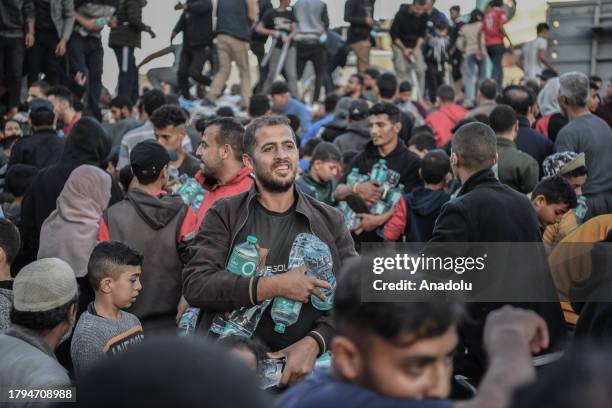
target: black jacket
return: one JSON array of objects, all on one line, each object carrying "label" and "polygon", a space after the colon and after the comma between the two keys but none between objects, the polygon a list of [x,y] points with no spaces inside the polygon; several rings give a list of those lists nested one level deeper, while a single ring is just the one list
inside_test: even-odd
[{"label": "black jacket", "polygon": [[390,31],[390,35],[393,41],[399,38],[403,45],[408,48],[413,48],[416,44],[418,38],[425,38],[427,33],[427,27],[428,17],[426,13],[424,13],[420,16],[416,16],[411,10],[411,5],[402,5],[394,18]]},{"label": "black jacket", "polygon": [[124,46],[136,48],[141,48],[141,32],[150,28],[142,22],[142,12],[143,4],[142,0],[120,0],[118,8],[116,12],[116,16],[118,20],[118,26],[111,29],[109,37],[109,47],[122,47]]},{"label": "black jacket", "polygon": [[177,33],[183,32],[184,38],[184,46],[194,46],[211,45],[213,40],[212,14],[213,10],[211,0],[189,0],[186,2],[187,10],[183,11],[173,31]]},{"label": "black jacket", "polygon": [[542,163],[547,156],[553,153],[553,145],[551,141],[538,132],[532,129],[527,118],[523,116],[518,116],[519,128],[515,142],[518,149],[530,155],[537,161],[540,168],[540,176],[542,176]]},{"label": "black jacket", "polygon": [[[99,123],[91,118],[82,118],[74,126],[61,159],[58,163],[41,170],[33,180],[30,188],[24,198],[22,205],[22,223],[21,227],[22,241],[22,253],[24,261],[32,261],[37,258],[40,230],[45,220],[56,208],[56,202],[71,172],[76,168],[82,165],[87,164],[106,168],[106,159],[111,149],[111,140]],[[122,199],[121,190],[114,180],[111,189],[111,198],[109,206]]]},{"label": "black jacket", "polygon": [[64,139],[57,135],[56,130],[47,129],[34,130],[32,134],[23,137],[16,141],[12,149],[9,163],[9,167],[15,164],[25,164],[34,166],[40,169],[56,163],[60,160],[63,152],[65,143]]},{"label": "black jacket", "polygon": [[404,184],[406,193],[410,191],[417,185],[421,184],[418,172],[420,167],[421,161],[419,157],[408,149],[401,139],[398,140],[397,148],[388,155],[384,157],[380,155],[375,145],[370,141],[366,146],[365,151],[354,157],[349,168],[358,168],[361,174],[367,174],[371,171],[373,166],[381,159],[385,159],[388,168],[401,174],[399,183]]},{"label": "black jacket", "polygon": [[370,35],[371,27],[366,24],[366,17],[373,17],[373,11],[375,0],[347,0],[345,4],[345,9],[344,20],[350,24],[347,36],[347,44],[349,44],[370,39]]},{"label": "black jacket", "polygon": [[[457,198],[445,204],[436,223],[431,242],[485,243],[490,242],[526,242],[541,243],[542,238],[536,213],[531,203],[526,196],[499,182],[491,170],[487,169],[476,173],[464,183]],[[500,303],[473,303],[468,305],[468,312],[473,321],[460,327],[461,339],[468,353],[460,356],[456,361],[457,371],[478,382],[486,368],[486,358],[482,342],[482,338],[485,320],[489,312],[504,305]],[[567,339],[564,319],[559,302],[553,303],[523,303],[514,305],[533,310],[545,319],[549,327],[551,342],[550,350],[560,349]],[[549,275],[546,281],[550,280],[550,291],[555,291],[552,279]]]},{"label": "black jacket", "polygon": [[35,18],[35,11],[34,0],[2,0],[0,3],[0,36],[23,37],[25,32],[26,22],[33,22]]}]

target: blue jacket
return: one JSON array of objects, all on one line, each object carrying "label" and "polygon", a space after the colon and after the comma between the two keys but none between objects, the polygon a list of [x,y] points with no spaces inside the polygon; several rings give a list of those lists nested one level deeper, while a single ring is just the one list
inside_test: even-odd
[{"label": "blue jacket", "polygon": [[283,108],[283,113],[287,115],[290,114],[297,116],[300,120],[300,125],[301,129],[300,138],[308,131],[312,124],[311,115],[310,111],[306,105],[297,100],[290,98],[287,104]]}]

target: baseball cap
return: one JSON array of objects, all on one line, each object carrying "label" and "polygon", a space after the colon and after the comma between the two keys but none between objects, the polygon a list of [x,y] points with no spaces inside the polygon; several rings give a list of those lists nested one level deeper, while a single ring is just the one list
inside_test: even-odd
[{"label": "baseball cap", "polygon": [[137,144],[132,150],[130,154],[130,161],[133,172],[136,177],[139,178],[143,176],[148,177],[158,176],[163,168],[170,162],[170,156],[166,149],[159,143],[153,140],[147,140]]},{"label": "baseball cap", "polygon": [[350,120],[360,120],[364,119],[368,116],[369,110],[369,105],[365,100],[361,99],[356,100],[352,101],[349,107],[349,116],[348,114]]},{"label": "baseball cap", "polygon": [[563,175],[571,172],[581,167],[586,167],[585,153],[583,152],[578,154],[574,152],[566,151],[562,152],[559,152],[549,156],[545,159],[542,165],[544,178],[548,178],[557,175]]},{"label": "baseball cap", "polygon": [[556,72],[550,69],[544,69],[541,74],[538,74],[537,77],[543,80],[548,80],[554,78],[558,76]]},{"label": "baseball cap", "polygon": [[53,118],[55,114],[54,113],[54,108],[51,102],[45,99],[37,98],[30,101],[30,107],[29,116],[35,120],[38,118]]},{"label": "baseball cap", "polygon": [[16,277],[13,284],[13,305],[15,310],[23,312],[42,312],[52,310],[67,304],[77,296],[77,283],[73,269],[63,260],[56,258],[44,258],[31,263],[22,268]]}]

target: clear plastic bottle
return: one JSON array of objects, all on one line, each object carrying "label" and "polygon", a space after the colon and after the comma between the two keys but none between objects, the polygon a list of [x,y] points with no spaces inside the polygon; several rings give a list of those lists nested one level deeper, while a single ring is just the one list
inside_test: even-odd
[{"label": "clear plastic bottle", "polygon": [[304,253],[303,257],[307,275],[317,279],[323,280],[327,282],[331,285],[331,289],[317,289],[325,296],[325,300],[322,300],[316,296],[311,295],[310,300],[312,304],[316,309],[324,311],[329,310],[333,307],[333,302],[336,285],[336,279],[333,273],[333,263],[330,249],[326,244],[317,237],[311,234],[299,234],[305,236]]},{"label": "clear plastic bottle", "polygon": [[381,186],[385,183],[387,179],[387,167],[385,159],[380,159],[378,163],[373,166],[370,176],[370,180],[377,181]]},{"label": "clear plastic bottle", "polygon": [[260,363],[259,374],[259,380],[260,388],[264,390],[273,387],[278,386],[282,377],[282,373],[286,364],[286,358],[284,357],[279,359],[270,359],[272,358],[265,359]]},{"label": "clear plastic bottle", "polygon": [[235,335],[250,338],[254,333],[266,309],[272,300],[267,299],[264,303],[249,308],[243,308],[231,312],[227,320],[220,337],[225,337],[231,335]]},{"label": "clear plastic bottle", "polygon": [[197,326],[197,322],[200,312],[199,308],[188,307],[181,317],[178,324],[178,332],[179,336],[184,337],[194,334]]},{"label": "clear plastic bottle", "polygon": [[395,208],[395,207],[401,198],[404,191],[404,185],[400,183],[397,187],[392,189],[388,195],[387,200],[388,205],[390,209]]},{"label": "clear plastic bottle", "polygon": [[356,168],[352,168],[351,172],[347,177],[347,185],[352,187],[353,185],[358,184],[360,177],[359,170]]},{"label": "clear plastic bottle", "polygon": [[579,224],[581,224],[586,214],[588,209],[586,197],[582,194],[578,199],[578,204],[576,208],[574,210],[578,223]]},{"label": "clear plastic bottle", "polygon": [[182,175],[179,179],[181,184],[177,191],[177,192],[182,198],[186,205],[190,205],[195,212],[197,212],[201,204],[206,193],[206,190],[193,178],[191,178],[186,175]]},{"label": "clear plastic bottle", "polygon": [[256,272],[259,261],[259,254],[256,246],[257,242],[257,238],[253,236],[248,236],[247,241],[234,247],[227,266],[227,270],[235,274],[245,277],[252,277]]},{"label": "clear plastic bottle", "polygon": [[281,334],[285,332],[287,326],[290,326],[297,322],[301,309],[302,303],[297,301],[291,300],[284,297],[276,297],[273,302],[271,312],[271,316],[275,324],[274,331]]},{"label": "clear plastic bottle", "polygon": [[370,212],[374,215],[380,215],[386,212],[387,210],[387,205],[384,200],[379,200],[371,207]]}]

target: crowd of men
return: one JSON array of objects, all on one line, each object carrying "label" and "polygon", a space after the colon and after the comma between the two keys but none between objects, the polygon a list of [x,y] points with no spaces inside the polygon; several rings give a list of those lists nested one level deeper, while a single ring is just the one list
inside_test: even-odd
[{"label": "crowd of men", "polygon": [[[141,46],[141,32],[156,36],[142,20],[143,0],[1,0],[0,7],[0,146],[0,389],[55,389],[76,385],[77,402],[83,406],[177,405],[309,407],[313,406],[464,407],[605,407],[612,403],[606,342],[612,329],[612,308],[594,295],[607,288],[608,242],[612,241],[612,173],[607,161],[612,155],[612,83],[577,72],[559,73],[546,56],[548,25],[534,27],[534,40],[522,45],[519,81],[508,81],[506,15],[501,1],[495,0],[463,19],[458,5],[451,8],[448,17],[429,0],[415,0],[399,9],[390,27],[393,72],[377,68],[371,63],[375,0],[346,0],[344,17],[349,26],[346,38],[330,28],[326,5],[322,0],[188,0],[173,7],[181,13],[171,38],[182,32],[183,41],[136,64],[134,50]],[[558,295],[558,301],[502,303],[436,302],[367,302],[362,299],[362,279],[373,271],[371,259],[361,248],[370,243],[534,243],[545,258],[533,279]],[[333,279],[319,279],[292,264],[294,240],[311,233],[329,250]],[[103,90],[101,32],[107,24],[120,70],[115,97]],[[218,321],[246,311],[261,314],[251,332],[219,336]],[[259,263],[251,276],[230,271],[232,260],[255,237]],[[139,87],[139,66],[170,51],[178,57],[175,67],[149,70],[150,88]],[[274,313],[275,298],[302,305],[297,320],[280,331]],[[390,191],[376,176],[383,159],[400,195],[394,205],[375,212]],[[270,361],[282,366],[271,393],[257,390],[270,375]],[[347,80],[332,74],[354,53],[356,64]],[[312,299],[323,301],[325,291],[334,291],[333,307],[322,311]],[[251,78],[249,50],[258,58],[259,78]],[[239,84],[228,84],[232,66],[238,67]],[[331,354],[329,367],[320,364]]]}]

